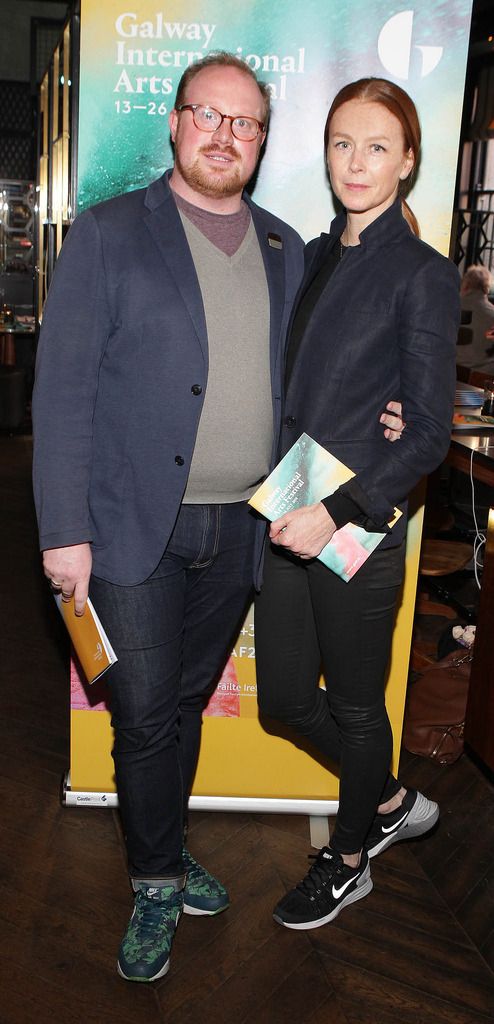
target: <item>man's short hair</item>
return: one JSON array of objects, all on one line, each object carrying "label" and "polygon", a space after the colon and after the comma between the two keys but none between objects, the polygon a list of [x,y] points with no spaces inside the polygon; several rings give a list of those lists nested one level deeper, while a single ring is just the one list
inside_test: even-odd
[{"label": "man's short hair", "polygon": [[485,267],[481,265],[472,265],[466,270],[461,283],[461,292],[464,294],[474,291],[480,291],[487,295],[490,290],[492,282],[492,277],[490,271]]},{"label": "man's short hair", "polygon": [[212,51],[203,58],[189,65],[183,73],[179,82],[175,102],[175,110],[185,102],[185,95],[188,84],[197,74],[205,68],[213,66],[224,67],[233,67],[246,74],[253,80],[258,87],[263,99],[264,105],[263,121],[267,128],[270,114],[271,91],[268,85],[258,79],[253,69],[243,60],[237,56],[226,51]]}]

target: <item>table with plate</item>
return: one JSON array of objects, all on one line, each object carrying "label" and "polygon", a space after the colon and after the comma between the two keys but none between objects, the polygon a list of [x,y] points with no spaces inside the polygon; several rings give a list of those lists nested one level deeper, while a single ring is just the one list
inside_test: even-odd
[{"label": "table with plate", "polygon": [[478,422],[459,422],[453,425],[451,443],[447,461],[449,465],[491,487],[491,496],[484,556],[484,561],[471,675],[465,725],[465,738],[470,748],[490,770],[494,773],[494,647],[492,641],[494,618],[494,422],[482,421],[480,414],[484,393],[482,389],[458,383],[455,413],[466,418],[477,414]]}]

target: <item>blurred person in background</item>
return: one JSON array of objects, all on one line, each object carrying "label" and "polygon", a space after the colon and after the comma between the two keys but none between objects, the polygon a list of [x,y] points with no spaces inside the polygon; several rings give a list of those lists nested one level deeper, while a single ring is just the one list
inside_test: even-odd
[{"label": "blurred person in background", "polygon": [[466,271],[461,282],[460,295],[463,324],[471,329],[473,336],[471,342],[459,345],[457,349],[457,362],[461,365],[488,373],[494,373],[494,304],[490,302],[488,297],[494,283],[490,271],[481,265],[472,265]]}]

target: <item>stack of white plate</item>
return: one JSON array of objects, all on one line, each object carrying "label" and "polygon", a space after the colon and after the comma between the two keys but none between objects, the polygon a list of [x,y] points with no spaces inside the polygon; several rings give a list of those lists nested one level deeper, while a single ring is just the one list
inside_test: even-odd
[{"label": "stack of white plate", "polygon": [[455,402],[455,406],[476,407],[481,407],[484,399],[484,394],[483,390],[467,383],[457,382],[456,387]]}]

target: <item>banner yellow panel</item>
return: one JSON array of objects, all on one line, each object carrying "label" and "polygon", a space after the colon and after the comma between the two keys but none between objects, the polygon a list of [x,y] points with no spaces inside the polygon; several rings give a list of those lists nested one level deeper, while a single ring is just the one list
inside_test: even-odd
[{"label": "banner yellow panel", "polygon": [[[266,731],[258,720],[255,675],[255,642],[251,609],[246,619],[230,661],[204,718],[201,752],[192,796],[211,797],[248,797],[278,799],[336,800],[338,796],[338,779],[328,768],[288,739]],[[116,787],[111,749],[113,740],[109,713],[102,704],[90,709],[79,681],[73,678],[73,705],[71,713],[71,790],[88,792],[114,792]],[[422,512],[422,507],[409,521],[406,576],[394,636],[390,671],[386,694],[386,701],[394,738],[393,770],[396,771],[399,754],[420,546]]]}]

